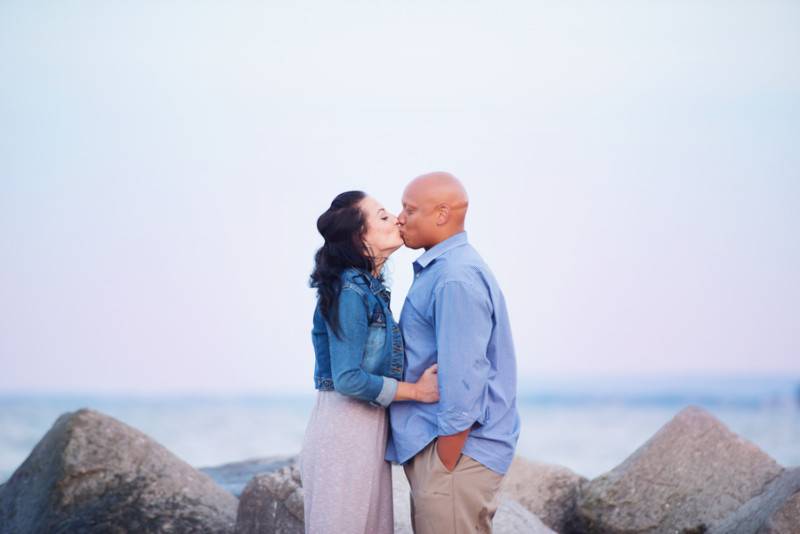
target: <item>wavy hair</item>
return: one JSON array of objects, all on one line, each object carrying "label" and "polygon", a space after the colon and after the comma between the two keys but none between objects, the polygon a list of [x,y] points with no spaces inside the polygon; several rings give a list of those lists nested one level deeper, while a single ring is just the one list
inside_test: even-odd
[{"label": "wavy hair", "polygon": [[310,278],[310,287],[317,289],[317,295],[321,313],[336,335],[340,338],[340,323],[338,315],[338,303],[341,290],[341,275],[344,270],[352,267],[369,272],[374,270],[375,263],[369,252],[363,239],[367,229],[365,215],[358,205],[367,195],[362,191],[347,191],[336,196],[329,208],[317,219],[317,229],[324,239],[324,244],[317,251],[314,258],[315,265]]}]

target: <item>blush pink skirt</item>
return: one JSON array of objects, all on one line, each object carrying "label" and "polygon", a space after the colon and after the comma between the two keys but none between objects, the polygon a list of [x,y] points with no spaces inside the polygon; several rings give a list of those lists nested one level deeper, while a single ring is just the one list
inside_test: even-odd
[{"label": "blush pink skirt", "polygon": [[305,435],[299,463],[304,494],[305,532],[309,534],[393,534],[393,527],[391,464],[384,460],[388,433],[388,417],[387,410],[341,394],[335,391],[317,391],[317,398]]}]

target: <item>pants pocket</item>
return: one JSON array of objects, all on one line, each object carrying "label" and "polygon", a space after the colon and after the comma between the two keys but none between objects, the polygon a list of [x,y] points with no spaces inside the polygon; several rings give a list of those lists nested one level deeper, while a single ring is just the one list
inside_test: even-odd
[{"label": "pants pocket", "polygon": [[438,453],[438,439],[433,442],[431,455],[432,455],[431,463],[434,468],[445,473],[449,474],[450,472],[443,463]]}]

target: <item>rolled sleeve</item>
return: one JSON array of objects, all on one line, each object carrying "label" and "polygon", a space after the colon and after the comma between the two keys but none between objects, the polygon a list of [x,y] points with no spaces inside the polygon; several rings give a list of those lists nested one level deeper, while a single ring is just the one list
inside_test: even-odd
[{"label": "rolled sleeve", "polygon": [[376,401],[386,388],[384,377],[366,372],[361,367],[368,334],[367,311],[361,295],[345,287],[340,294],[338,306],[338,315],[340,322],[340,336],[336,335],[327,323],[333,381],[335,390],[343,394],[367,401]]},{"label": "rolled sleeve", "polygon": [[383,377],[383,387],[373,403],[374,404],[384,407],[388,407],[395,398],[398,387],[398,382],[396,379],[389,377]]},{"label": "rolled sleeve", "polygon": [[493,326],[491,301],[487,289],[468,282],[450,281],[441,285],[436,291],[434,307],[440,397],[437,421],[439,435],[453,435],[471,427],[475,423],[484,424],[484,409],[491,365],[487,357],[487,350]]}]

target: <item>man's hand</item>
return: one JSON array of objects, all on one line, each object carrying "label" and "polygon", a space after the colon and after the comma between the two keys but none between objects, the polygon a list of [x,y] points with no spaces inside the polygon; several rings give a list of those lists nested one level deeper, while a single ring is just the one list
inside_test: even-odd
[{"label": "man's hand", "polygon": [[463,447],[471,429],[467,429],[459,433],[448,436],[439,436],[437,440],[436,450],[440,460],[448,471],[453,471],[460,458]]}]

